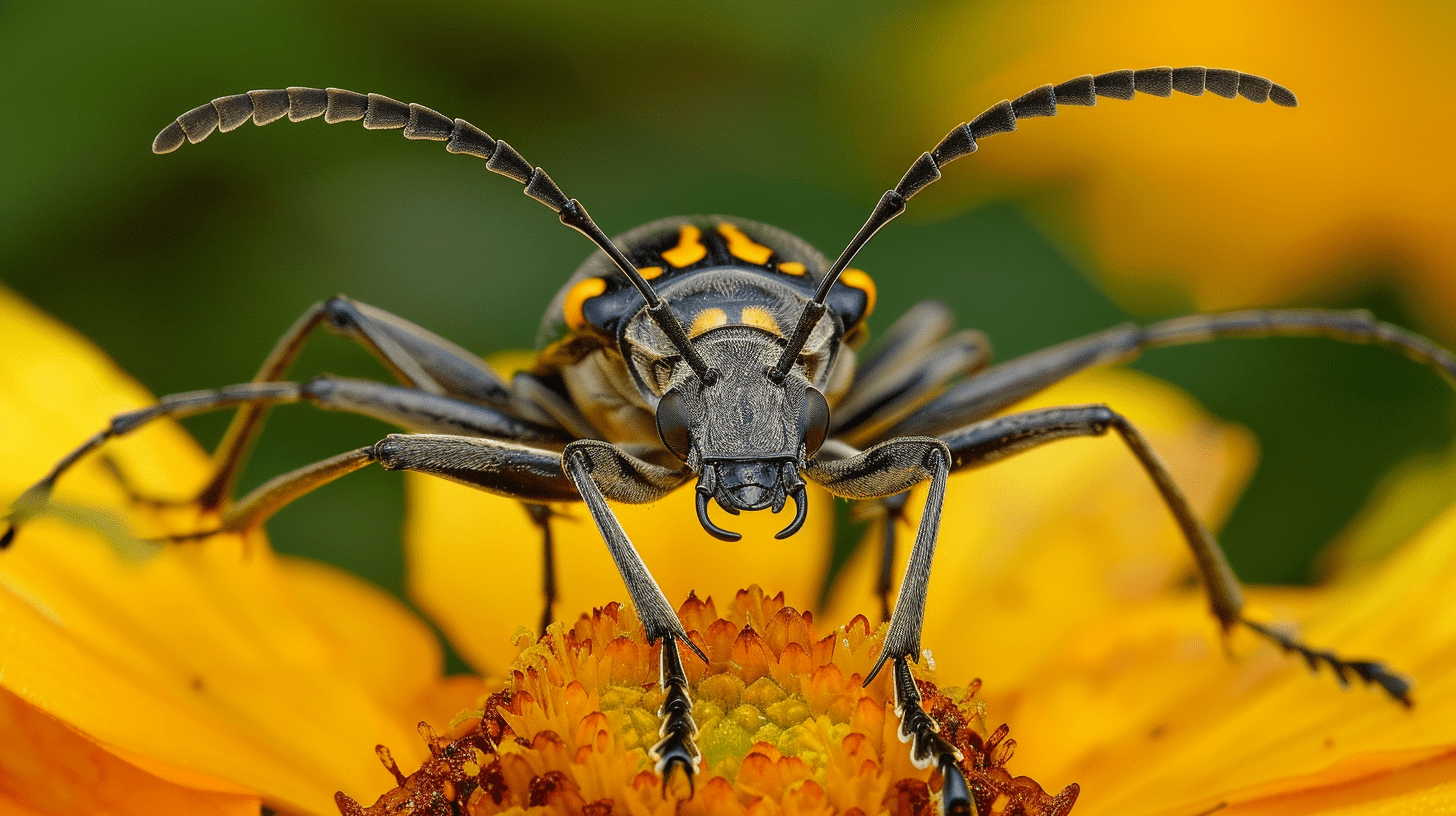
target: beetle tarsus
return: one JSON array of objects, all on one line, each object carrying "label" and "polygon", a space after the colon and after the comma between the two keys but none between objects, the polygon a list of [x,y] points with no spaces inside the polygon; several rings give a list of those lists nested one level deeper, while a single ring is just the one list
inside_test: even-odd
[{"label": "beetle tarsus", "polygon": [[[689,783],[689,799],[695,794],[694,777],[701,759],[701,754],[694,741],[698,728],[691,714],[693,705],[687,686],[687,676],[677,646],[678,639],[672,636],[664,636],[661,645],[660,674],[664,698],[658,713],[663,719],[659,733],[662,739],[650,749],[649,755],[656,761],[655,768],[662,780],[662,794],[665,798],[674,767],[681,767]],[[702,655],[691,641],[683,643]]]},{"label": "beetle tarsus", "polygon": [[1328,664],[1340,686],[1349,687],[1351,672],[1365,683],[1378,685],[1395,700],[1408,708],[1414,705],[1409,695],[1414,684],[1411,680],[1393,671],[1380,662],[1371,660],[1351,660],[1343,658],[1331,651],[1312,648],[1287,632],[1240,617],[1239,622],[1278,645],[1285,653],[1298,653],[1313,672],[1318,670],[1320,663]]},{"label": "beetle tarsus", "polygon": [[940,813],[946,816],[972,816],[975,812],[969,788],[964,775],[952,756],[943,756],[938,767],[942,775],[941,802]]},{"label": "beetle tarsus", "polygon": [[918,768],[938,768],[943,778],[941,793],[941,814],[968,814],[973,812],[969,789],[957,763],[965,757],[950,741],[940,734],[940,726],[921,704],[922,697],[905,656],[900,655],[893,658],[893,672],[894,708],[901,721],[897,734],[901,741],[910,745],[911,761]]}]

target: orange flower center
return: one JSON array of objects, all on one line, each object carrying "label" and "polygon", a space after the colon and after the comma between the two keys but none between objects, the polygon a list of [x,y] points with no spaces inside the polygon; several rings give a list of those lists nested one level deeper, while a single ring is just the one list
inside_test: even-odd
[{"label": "orange flower center", "polygon": [[[553,812],[595,816],[617,813],[703,814],[852,813],[932,814],[941,782],[939,772],[914,768],[907,747],[898,740],[889,670],[864,687],[863,680],[878,655],[885,627],[873,632],[864,615],[821,636],[812,617],[753,587],[739,592],[721,618],[712,601],[689,596],[678,612],[691,638],[711,659],[707,666],[685,651],[703,762],[691,786],[680,771],[663,784],[646,752],[660,737],[659,645],[646,644],[643,628],[631,609],[614,603],[578,619],[572,628],[557,623],[516,657],[507,686],[456,718],[445,737],[420,724],[432,758],[407,777],[381,745],[379,755],[398,783],[368,809],[341,793],[336,798],[342,814],[461,813],[482,816],[515,808],[546,806]],[[1075,784],[1053,797],[1028,777],[1013,778],[1004,768],[1016,748],[1005,725],[987,733],[984,704],[973,697],[980,684],[944,689],[919,679],[925,707],[964,756],[962,765],[979,813],[1067,814],[1079,794]]]}]

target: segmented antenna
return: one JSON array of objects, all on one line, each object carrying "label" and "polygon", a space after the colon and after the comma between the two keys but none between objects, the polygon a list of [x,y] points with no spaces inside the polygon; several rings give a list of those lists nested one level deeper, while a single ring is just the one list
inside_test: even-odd
[{"label": "segmented antenna", "polygon": [[362,120],[366,129],[403,129],[404,137],[414,140],[445,141],[448,152],[466,154],[486,159],[488,169],[524,184],[524,193],[557,213],[561,222],[586,236],[613,261],[645,299],[650,315],[704,384],[711,384],[717,377],[692,345],[680,322],[622,251],[602,231],[576,199],[567,197],[542,168],[534,167],[502,139],[498,141],[463,119],[452,119],[419,104],[407,104],[375,93],[365,94],[334,88],[290,87],[286,89],[259,90],[218,98],[179,116],[153,139],[153,153],[171,153],[186,141],[196,144],[215,131],[230,132],[251,119],[260,127],[287,116],[291,122],[323,116],[327,123]]},{"label": "segmented antenna", "polygon": [[1014,100],[1004,100],[955,128],[930,152],[924,153],[915,161],[895,188],[884,193],[870,216],[819,283],[813,299],[806,307],[778,362],[767,374],[775,382],[782,383],[826,308],[825,299],[842,272],[876,232],[904,211],[908,199],[941,177],[941,166],[978,149],[978,139],[1015,130],[1019,119],[1056,115],[1058,105],[1094,106],[1098,96],[1130,101],[1137,92],[1160,97],[1170,97],[1174,91],[1198,97],[1206,91],[1228,99],[1239,96],[1256,103],[1271,101],[1283,107],[1297,107],[1297,99],[1291,91],[1262,77],[1236,71],[1195,66],[1180,68],[1162,67],[1081,76],[1057,85],[1043,85]]}]

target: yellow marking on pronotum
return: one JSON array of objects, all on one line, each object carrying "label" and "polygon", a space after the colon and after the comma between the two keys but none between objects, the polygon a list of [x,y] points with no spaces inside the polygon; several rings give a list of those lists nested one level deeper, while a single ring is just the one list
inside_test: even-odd
[{"label": "yellow marking on pronotum", "polygon": [[772,314],[763,308],[755,306],[743,307],[741,314],[741,324],[765,330],[782,337],[780,327]]},{"label": "yellow marking on pronotum", "polygon": [[766,264],[773,252],[771,248],[755,243],[737,227],[731,224],[724,223],[717,226],[717,231],[723,236],[727,243],[727,249],[734,257],[747,262],[760,265]]},{"label": "yellow marking on pronotum", "polygon": [[695,337],[715,328],[727,325],[727,317],[723,309],[717,308],[708,308],[697,313],[688,331],[689,337]]},{"label": "yellow marking on pronotum", "polygon": [[678,246],[662,253],[662,258],[676,268],[681,268],[697,262],[707,254],[707,249],[701,241],[701,230],[697,227],[690,224],[681,226]]},{"label": "yellow marking on pronotum", "polygon": [[583,313],[583,308],[585,301],[601,294],[607,289],[607,281],[599,276],[580,281],[571,288],[565,296],[562,309],[563,317],[568,327],[573,331],[578,331],[584,328],[587,323]]},{"label": "yellow marking on pronotum", "polygon": [[789,261],[778,264],[778,269],[782,272],[796,276],[803,276],[807,271],[805,265],[799,262]]},{"label": "yellow marking on pronotum", "polygon": [[859,289],[865,293],[867,300],[866,308],[861,316],[861,320],[868,318],[875,308],[877,297],[877,289],[871,277],[866,273],[859,269],[850,268],[845,270],[840,277],[840,282],[852,288]]},{"label": "yellow marking on pronotum", "polygon": [[663,273],[662,267],[656,266],[651,266],[649,267],[643,267],[638,270],[644,279],[650,281],[655,279]]}]

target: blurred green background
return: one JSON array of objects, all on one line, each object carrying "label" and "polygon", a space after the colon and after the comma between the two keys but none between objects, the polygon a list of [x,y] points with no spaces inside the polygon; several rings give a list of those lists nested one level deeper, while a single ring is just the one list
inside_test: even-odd
[{"label": "blurred green background", "polygon": [[[276,338],[310,303],[339,292],[394,312],[482,353],[531,345],[542,310],[590,247],[508,181],[436,144],[319,121],[239,130],[160,158],[148,152],[152,136],[177,115],[212,98],[251,89],[303,85],[379,92],[470,120],[541,165],[612,234],[666,215],[719,211],[780,225],[834,255],[915,156],[980,109],[1031,87],[998,86],[971,108],[928,93],[921,35],[936,30],[935,49],[951,48],[957,75],[936,74],[934,86],[978,86],[1040,46],[1035,32],[976,25],[936,29],[956,3],[810,3],[795,5],[460,3],[110,3],[0,5],[0,82],[9,123],[0,136],[0,271],[6,284],[95,340],[156,394],[248,381]],[[1158,352],[1136,365],[1189,391],[1215,414],[1253,429],[1262,447],[1258,473],[1221,534],[1238,574],[1253,582],[1306,582],[1317,550],[1346,526],[1384,476],[1408,458],[1444,451],[1453,432],[1453,398],[1439,378],[1389,352],[1322,341],[1227,342]],[[987,331],[1002,359],[1132,319],[1144,322],[1188,310],[1194,300],[1176,287],[1118,291],[1119,306],[1096,281],[1110,280],[1082,239],[1085,224],[1064,201],[1076,178],[981,184],[975,156],[960,163],[860,256],[882,296],[871,326],[881,329],[918,299],[941,297],[968,326]],[[370,468],[284,509],[268,526],[277,549],[339,563],[402,596],[402,485],[397,476]],[[243,482],[246,490],[275,474],[374,440],[386,429],[370,420],[300,408],[276,410]],[[1399,275],[1405,255],[1391,250],[1339,261],[1342,284],[1296,305],[1359,306],[1453,344],[1449,330],[1418,319]],[[310,344],[295,374],[384,375],[365,353],[327,334]],[[1131,58],[1065,69],[1036,82],[1144,64]],[[188,421],[204,444],[220,437],[226,415]],[[1118,110],[1082,114],[1115,120]]]}]

